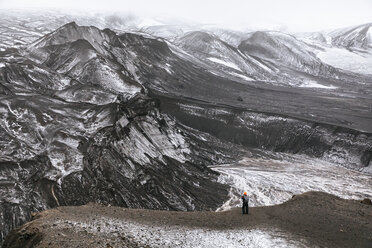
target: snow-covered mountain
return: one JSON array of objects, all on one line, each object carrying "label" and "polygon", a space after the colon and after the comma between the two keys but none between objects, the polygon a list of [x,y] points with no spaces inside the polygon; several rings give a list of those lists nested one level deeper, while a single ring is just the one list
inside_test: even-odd
[{"label": "snow-covered mountain", "polygon": [[259,57],[271,61],[273,64],[280,63],[286,66],[304,70],[312,73],[312,69],[322,64],[314,55],[311,48],[304,43],[298,40],[294,37],[280,32],[264,32],[258,31],[251,34],[249,38],[243,41],[239,46],[240,50],[249,55]]},{"label": "snow-covered mountain", "polygon": [[369,24],[364,24],[359,26],[342,29],[333,31],[328,34],[331,38],[331,41],[333,45],[350,49],[372,49],[372,23],[367,23]]},{"label": "snow-covered mountain", "polygon": [[196,31],[189,33],[175,41],[175,44],[182,48],[185,51],[191,54],[208,65],[208,70],[213,72],[218,75],[229,78],[236,78],[236,80],[250,81],[257,80],[265,80],[265,70],[271,70],[254,58],[248,57],[243,54],[236,48],[221,40],[216,36],[212,34],[200,31]]},{"label": "snow-covered mountain", "polygon": [[290,35],[279,32],[264,32],[258,31],[251,34],[249,38],[241,43],[238,48],[246,55],[258,58],[265,62],[270,67],[275,69],[275,73],[280,78],[275,81],[287,84],[303,87],[316,87],[328,89],[338,88],[337,84],[343,81],[356,83],[361,82],[370,82],[370,77],[366,77],[349,72],[345,72],[322,61],[316,54],[320,53],[321,48],[306,43]]},{"label": "snow-covered mountain", "polygon": [[372,75],[372,23],[329,31],[310,33],[303,33],[295,34],[297,37],[310,45],[316,48],[315,52],[318,58],[322,60],[325,63],[341,69],[353,72]]}]

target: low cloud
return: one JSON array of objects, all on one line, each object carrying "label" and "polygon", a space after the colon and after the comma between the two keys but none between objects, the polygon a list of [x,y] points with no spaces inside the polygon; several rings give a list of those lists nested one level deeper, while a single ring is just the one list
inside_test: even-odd
[{"label": "low cloud", "polygon": [[0,0],[0,8],[33,9],[63,9],[67,11],[74,10],[94,12],[124,12],[147,17],[168,18],[174,18],[183,19],[191,22],[208,23],[239,28],[249,28],[282,29],[290,31],[314,31],[333,28],[336,28],[372,22],[372,1],[368,0],[304,0],[300,1],[296,0],[262,0],[258,1],[246,0],[233,0],[227,1],[223,0],[191,0],[187,1],[175,0],[160,0],[156,1],[150,0],[107,0],[103,1],[91,0],[65,0],[61,1],[41,0]]}]

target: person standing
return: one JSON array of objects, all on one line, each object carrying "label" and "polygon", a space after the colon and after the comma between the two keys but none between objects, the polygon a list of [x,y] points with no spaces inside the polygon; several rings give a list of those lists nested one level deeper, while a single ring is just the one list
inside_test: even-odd
[{"label": "person standing", "polygon": [[242,210],[244,215],[245,213],[248,214],[249,206],[248,207],[249,200],[249,196],[248,198],[247,192],[244,192],[244,193],[241,199],[242,199],[243,203]]}]

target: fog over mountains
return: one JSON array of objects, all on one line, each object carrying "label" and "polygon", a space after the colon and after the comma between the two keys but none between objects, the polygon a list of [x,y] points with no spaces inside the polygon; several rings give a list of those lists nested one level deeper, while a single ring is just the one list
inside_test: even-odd
[{"label": "fog over mountains", "polygon": [[[211,25],[164,24],[129,16],[104,15],[78,16],[49,11],[35,12],[1,11],[0,26],[0,240],[4,239],[9,231],[29,220],[32,212],[63,205],[80,205],[93,202],[126,207],[188,211],[226,209],[237,205],[239,192],[248,186],[252,191],[252,205],[279,204],[293,195],[310,190],[321,190],[347,198],[372,197],[371,183],[372,163],[372,23],[330,31],[291,33],[262,30],[238,31]],[[263,175],[252,176],[254,172],[242,173],[239,166],[255,166],[262,163],[262,170],[274,172],[279,168],[265,168],[277,163],[283,166],[282,177],[269,175],[262,180],[268,180],[267,189],[248,184]],[[304,171],[320,180],[298,184]],[[285,187],[273,178],[292,182]],[[345,177],[352,186],[344,188]]]}]

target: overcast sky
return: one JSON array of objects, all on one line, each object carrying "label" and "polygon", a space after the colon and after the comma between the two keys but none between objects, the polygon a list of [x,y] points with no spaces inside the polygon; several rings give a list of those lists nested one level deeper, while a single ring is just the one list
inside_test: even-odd
[{"label": "overcast sky", "polygon": [[249,28],[280,29],[291,31],[313,31],[343,27],[372,22],[372,0],[253,0],[151,0],[65,0],[61,1],[53,0],[0,0],[0,9],[17,8],[21,8],[25,9],[32,8],[39,8],[48,9],[52,8],[65,9],[72,9],[84,11],[91,11],[127,12],[146,17],[167,17],[183,19],[205,24],[216,24],[229,27],[235,27],[240,29]]}]

